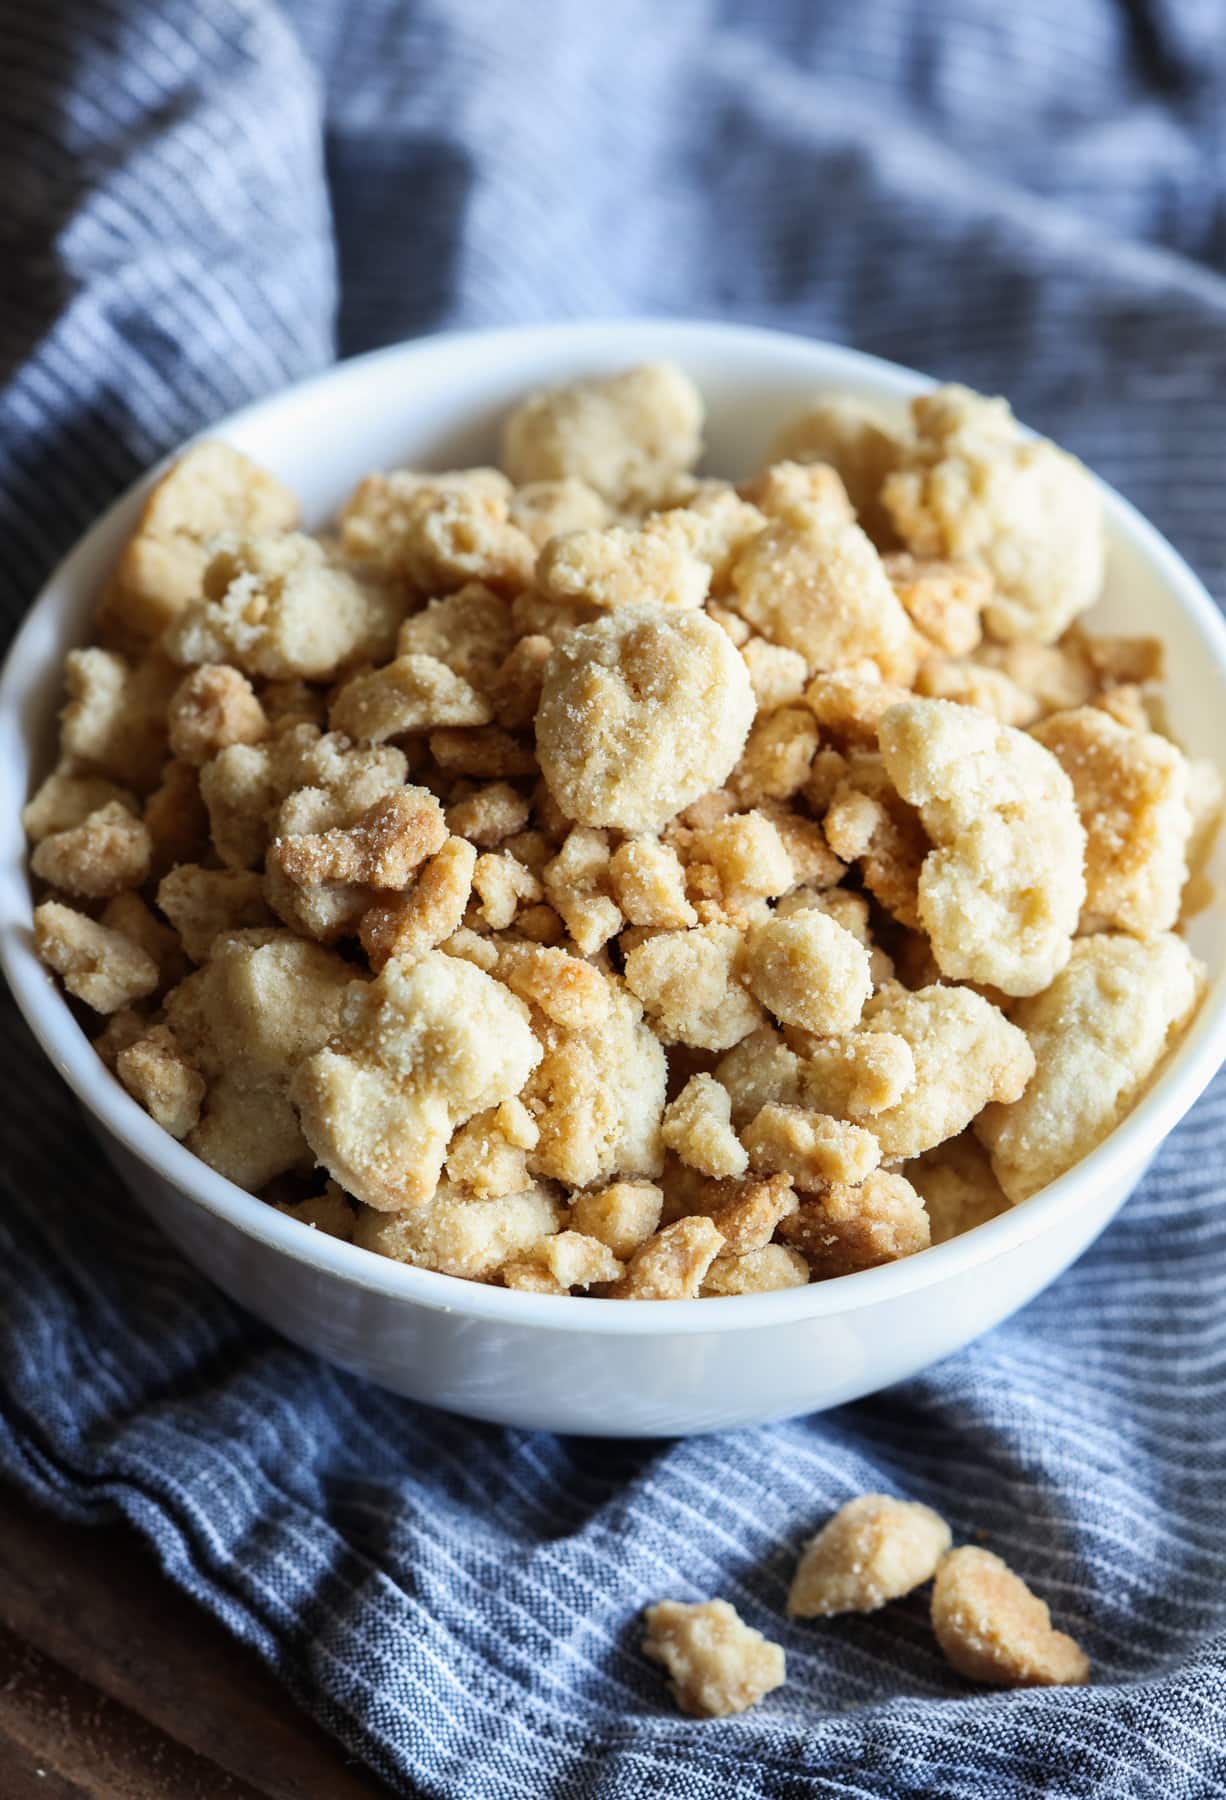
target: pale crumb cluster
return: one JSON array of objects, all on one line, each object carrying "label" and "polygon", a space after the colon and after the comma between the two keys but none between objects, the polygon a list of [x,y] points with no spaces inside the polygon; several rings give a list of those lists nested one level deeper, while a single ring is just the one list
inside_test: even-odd
[{"label": "pale crumb cluster", "polygon": [[674,1700],[683,1712],[697,1717],[722,1717],[745,1711],[783,1683],[787,1674],[784,1650],[742,1620],[729,1602],[716,1599],[692,1605],[667,1599],[647,1608],[643,1650],[648,1657],[664,1666]]},{"label": "pale crumb cluster", "polygon": [[846,1503],[807,1545],[796,1568],[788,1596],[787,1611],[795,1617],[824,1617],[849,1612],[872,1612],[930,1580],[953,1541],[948,1524],[929,1507],[879,1494],[866,1494]]},{"label": "pale crumb cluster", "polygon": [[1074,1639],[1052,1627],[1049,1608],[998,1556],[980,1548],[965,1546],[950,1553],[937,1569],[932,1599],[932,1622],[940,1647],[953,1667],[970,1680],[1001,1686],[1081,1685],[1089,1680],[1090,1662]]},{"label": "pale crumb cluster", "polygon": [[[1082,1685],[1090,1678],[1090,1662],[1076,1641],[1053,1627],[1048,1606],[997,1555],[975,1546],[954,1547],[949,1524],[929,1506],[879,1493],[865,1493],[843,1504],[803,1549],[792,1578],[785,1609],[793,1619],[809,1619],[873,1613],[931,1583],[930,1620],[939,1647],[954,1671],[971,1681],[1001,1687]],[[691,1604],[667,1600],[646,1608],[645,1655],[664,1666],[673,1700],[684,1713],[713,1718],[748,1709],[786,1680],[785,1653],[759,1631],[745,1624],[728,1601],[714,1600]]]},{"label": "pale crumb cluster", "polygon": [[[918,397],[905,420],[822,396],[742,484],[699,474],[704,402],[682,370],[660,363],[532,394],[504,421],[501,468],[377,471],[359,484],[327,534],[308,533],[289,490],[226,444],[197,444],[157,481],[100,599],[95,644],[68,654],[58,760],[26,807],[38,951],[72,998],[99,1015],[98,1054],[154,1120],[217,1170],[309,1227],[420,1267],[544,1295],[663,1300],[767,1293],[884,1265],[978,1226],[1069,1169],[1135,1105],[1192,1018],[1204,978],[1179,932],[1208,892],[1204,866],[1223,804],[1220,777],[1184,755],[1165,727],[1156,639],[1094,637],[1077,621],[1102,584],[1103,530],[1095,484],[1071,456],[1021,433],[1005,404],[950,387]],[[683,1609],[658,1624],[679,1688],[708,1712],[746,1703],[771,1661],[731,1615]],[[922,1511],[882,1501],[812,1554],[810,1591],[826,1594],[843,1537],[859,1546],[861,1592],[888,1595],[923,1556]]]}]

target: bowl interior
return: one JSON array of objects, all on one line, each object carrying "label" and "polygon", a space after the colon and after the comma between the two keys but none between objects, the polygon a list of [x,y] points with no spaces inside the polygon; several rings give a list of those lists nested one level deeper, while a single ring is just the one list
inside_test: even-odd
[{"label": "bowl interior", "polygon": [[[300,493],[308,525],[322,526],[357,480],[373,469],[415,464],[443,468],[489,461],[496,455],[499,419],[530,388],[671,356],[684,365],[703,391],[709,408],[705,469],[736,478],[760,463],[776,430],[818,393],[849,393],[896,411],[930,382],[915,373],[831,346],[744,328],[634,321],[452,336],[402,346],[351,362],[221,422],[210,430],[267,465]],[[509,1293],[393,1265],[312,1233],[232,1187],[159,1131],[98,1063],[69,1010],[33,957],[20,806],[53,755],[62,659],[68,648],[85,641],[98,585],[132,527],[148,479],[112,507],[53,576],[14,644],[0,687],[0,958],[19,1002],[52,1058],[81,1098],[127,1146],[211,1209],[298,1259],[330,1266],[365,1285],[396,1289],[427,1304],[548,1317],[627,1330],[647,1328],[644,1309]],[[696,1310],[711,1328],[714,1306],[735,1326],[798,1311],[840,1309],[890,1283],[925,1286],[968,1257],[988,1260],[1041,1229],[1062,1205],[1075,1203],[1077,1184],[1143,1159],[1206,1083],[1226,1049],[1226,908],[1217,902],[1195,921],[1188,936],[1213,977],[1200,1019],[1158,1084],[1124,1124],[1078,1168],[1007,1216],[904,1264],[782,1294],[674,1304],[667,1309],[673,1331]],[[1167,644],[1170,711],[1175,733],[1192,754],[1221,756],[1226,694],[1226,626],[1203,588],[1165,541],[1120,497],[1105,489],[1110,545],[1107,587],[1089,622],[1098,630],[1159,634]],[[1214,875],[1226,881],[1226,846],[1218,845]]]}]

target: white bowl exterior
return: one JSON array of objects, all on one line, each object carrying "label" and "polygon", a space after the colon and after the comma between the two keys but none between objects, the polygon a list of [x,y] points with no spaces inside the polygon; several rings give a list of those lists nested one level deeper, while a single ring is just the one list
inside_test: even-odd
[{"label": "white bowl exterior", "polygon": [[489,1422],[574,1434],[627,1437],[684,1435],[747,1425],[840,1405],[905,1378],[959,1348],[1012,1313],[1072,1262],[1113,1216],[1133,1184],[1132,1172],[1104,1184],[1079,1206],[1066,1232],[1041,1234],[983,1264],[965,1266],[934,1287],[879,1298],[836,1315],[799,1317],[732,1332],[719,1326],[679,1336],[669,1328],[670,1304],[644,1306],[643,1330],[611,1340],[599,1330],[468,1316],[462,1309],[427,1308],[359,1285],[329,1269],[285,1262],[233,1223],[203,1211],[196,1198],[152,1171],[104,1132],[99,1141],[121,1177],[182,1253],[232,1298],[297,1344],[396,1393]]},{"label": "white bowl exterior", "polygon": [[[1213,975],[1197,1024],[1149,1095],[1100,1149],[1038,1196],[965,1237],[888,1268],[780,1294],[650,1306],[516,1294],[403,1267],[314,1233],[225,1182],[158,1129],[102,1067],[31,947],[31,902],[18,809],[50,754],[63,654],[86,638],[95,592],[138,512],[144,482],[106,515],[53,576],[12,649],[0,687],[0,962],[37,1037],[91,1113],[121,1177],[186,1255],[235,1299],[296,1342],[396,1392],[474,1416],[527,1427],[628,1436],[699,1432],[834,1406],[914,1373],[1009,1315],[1071,1262],[1117,1210],[1164,1135],[1203,1089],[1226,1052],[1226,916],[1218,905],[1197,922],[1191,938]],[[840,390],[896,408],[927,383],[920,376],[831,346],[735,327],[633,321],[431,339],[361,359],[222,422],[211,430],[268,465],[301,493],[309,521],[321,524],[352,484],[372,468],[419,461],[449,467],[491,457],[497,419],[529,387],[669,356],[685,365],[709,398],[709,467],[735,476],[759,462],[774,431],[816,392]],[[1226,702],[1226,628],[1192,573],[1127,503],[1106,491],[1111,547],[1108,592],[1093,618],[1099,628],[1155,632],[1167,640],[1173,720],[1190,751],[1222,757]]]}]

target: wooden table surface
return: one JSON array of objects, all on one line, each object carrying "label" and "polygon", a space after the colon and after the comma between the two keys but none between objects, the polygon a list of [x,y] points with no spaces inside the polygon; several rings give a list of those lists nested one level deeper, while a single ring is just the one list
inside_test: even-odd
[{"label": "wooden table surface", "polygon": [[280,1800],[365,1800],[392,1792],[355,1764],[289,1700],[258,1660],[171,1585],[135,1534],[123,1526],[94,1530],[64,1526],[0,1484],[0,1797],[9,1800]]}]

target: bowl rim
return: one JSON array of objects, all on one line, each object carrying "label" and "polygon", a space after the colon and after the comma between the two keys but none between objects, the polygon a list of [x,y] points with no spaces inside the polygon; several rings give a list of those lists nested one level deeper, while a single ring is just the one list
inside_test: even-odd
[{"label": "bowl rim", "polygon": [[[402,1264],[315,1230],[234,1185],[157,1126],[100,1061],[51,975],[36,958],[30,928],[32,902],[23,853],[0,864],[0,886],[12,889],[0,920],[0,965],[27,1024],[57,1070],[89,1113],[134,1157],[205,1210],[250,1239],[328,1277],[415,1306],[537,1331],[659,1337],[761,1329],[873,1307],[995,1261],[1045,1233],[1083,1201],[1137,1172],[1208,1084],[1226,1055],[1226,960],[1211,978],[1193,1026],[1134,1110],[1082,1161],[1029,1199],[968,1233],[898,1262],[798,1288],[760,1294],[673,1301],[663,1307],[613,1304],[593,1297],[522,1293]],[[261,413],[327,394],[382,363],[402,365],[471,344],[515,354],[550,347],[564,357],[588,351],[632,360],[730,348],[734,343],[790,365],[816,386],[858,377],[903,399],[935,385],[933,378],[879,357],[785,331],[704,320],[630,318],[446,332],[398,343],[337,363],[220,418],[188,440],[235,435]],[[32,654],[44,624],[96,559],[100,542],[187,444],[171,452],[112,503],[54,569],[25,615],[0,670],[0,765],[6,770],[25,763],[22,704],[49,676]],[[1160,533],[1122,495],[1097,478],[1110,530],[1143,555],[1179,610],[1189,615],[1212,662],[1226,684],[1226,621],[1194,572]]]}]

